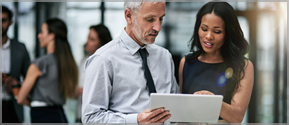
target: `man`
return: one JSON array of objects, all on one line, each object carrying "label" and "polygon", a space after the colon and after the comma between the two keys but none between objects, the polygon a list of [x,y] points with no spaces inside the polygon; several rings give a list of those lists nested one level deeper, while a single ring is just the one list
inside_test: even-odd
[{"label": "man", "polygon": [[12,90],[18,90],[16,89],[20,87],[20,78],[21,74],[24,78],[25,76],[28,68],[30,64],[30,59],[28,53],[24,44],[20,43],[16,40],[12,40],[8,38],[7,33],[9,26],[13,23],[12,18],[13,14],[12,13],[7,7],[3,6],[2,7],[2,61],[2,114],[2,122],[5,123],[19,123],[23,122],[23,107],[22,105],[18,105],[16,100],[13,94]]},{"label": "man", "polygon": [[160,2],[125,2],[125,18],[127,22],[127,26],[122,32],[120,36],[100,48],[91,56],[88,59],[85,66],[85,76],[83,94],[82,119],[83,123],[95,122],[100,123],[162,123],[171,117],[170,116],[169,112],[162,108],[156,110],[150,111],[149,104],[150,93],[154,92],[161,93],[177,93],[180,91],[174,76],[174,66],[172,57],[168,50],[153,44],[156,37],[161,29],[161,25],[165,14],[165,1]]}]

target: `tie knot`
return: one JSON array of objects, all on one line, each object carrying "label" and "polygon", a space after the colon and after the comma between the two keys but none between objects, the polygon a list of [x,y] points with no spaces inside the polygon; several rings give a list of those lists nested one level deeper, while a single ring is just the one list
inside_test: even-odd
[{"label": "tie knot", "polygon": [[145,48],[143,49],[139,49],[139,53],[140,53],[142,59],[144,59],[145,58],[146,60],[146,49]]}]

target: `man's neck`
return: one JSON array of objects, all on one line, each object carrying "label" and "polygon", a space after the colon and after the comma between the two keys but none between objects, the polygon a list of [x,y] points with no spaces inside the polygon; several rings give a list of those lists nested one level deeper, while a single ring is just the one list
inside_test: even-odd
[{"label": "man's neck", "polygon": [[138,44],[142,47],[146,45],[144,44],[138,40],[137,39],[134,34],[131,28],[133,27],[130,27],[128,24],[127,27],[125,29],[126,33]]},{"label": "man's neck", "polygon": [[8,38],[8,37],[9,36],[5,35],[3,36],[2,37],[2,46],[7,42]]}]

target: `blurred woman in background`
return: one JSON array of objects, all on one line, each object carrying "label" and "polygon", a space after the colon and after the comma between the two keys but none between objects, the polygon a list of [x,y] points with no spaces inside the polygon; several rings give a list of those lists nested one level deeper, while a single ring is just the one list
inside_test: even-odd
[{"label": "blurred woman in background", "polygon": [[62,107],[65,104],[66,98],[75,97],[75,93],[77,85],[78,79],[78,71],[77,66],[72,54],[70,46],[67,39],[67,32],[68,32],[66,24],[60,19],[54,18],[46,21],[41,27],[41,31],[38,35],[39,40],[41,48],[46,48],[47,54],[37,59],[31,63],[27,72],[27,75],[20,89],[17,99],[18,103],[27,105],[31,107],[31,123],[68,123]]},{"label": "blurred woman in background", "polygon": [[87,41],[84,47],[85,52],[89,55],[85,55],[85,56],[81,61],[79,68],[80,73],[79,76],[79,85],[78,89],[77,94],[79,97],[78,102],[77,115],[76,122],[81,122],[81,115],[82,97],[81,98],[82,93],[84,80],[84,64],[87,58],[91,55],[99,48],[107,43],[112,40],[112,38],[109,29],[104,25],[101,24],[97,25],[93,25],[89,27],[90,31],[88,36]]}]

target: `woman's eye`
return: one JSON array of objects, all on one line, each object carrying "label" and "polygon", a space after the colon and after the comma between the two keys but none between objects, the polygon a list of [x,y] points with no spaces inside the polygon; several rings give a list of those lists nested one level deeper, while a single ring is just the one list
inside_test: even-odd
[{"label": "woman's eye", "polygon": [[220,31],[215,31],[216,34],[220,34],[222,32]]}]

